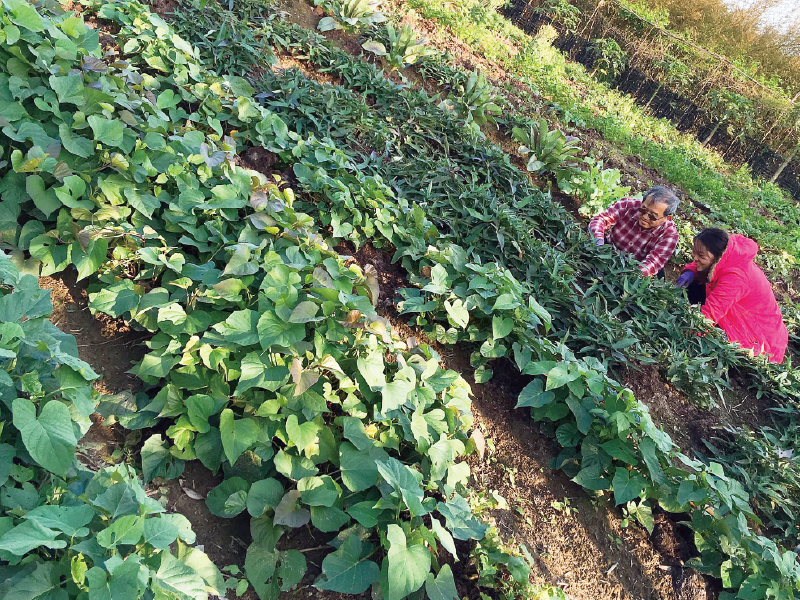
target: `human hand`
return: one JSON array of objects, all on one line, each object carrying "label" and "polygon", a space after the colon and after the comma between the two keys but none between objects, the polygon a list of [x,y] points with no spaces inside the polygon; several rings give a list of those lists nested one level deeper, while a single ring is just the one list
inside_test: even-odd
[{"label": "human hand", "polygon": [[685,288],[689,286],[694,280],[695,276],[694,272],[687,270],[682,273],[679,277],[676,282],[676,286],[679,288]]},{"label": "human hand", "polygon": [[596,238],[595,241],[596,246],[599,247],[604,245],[605,243],[605,242],[604,238]]}]

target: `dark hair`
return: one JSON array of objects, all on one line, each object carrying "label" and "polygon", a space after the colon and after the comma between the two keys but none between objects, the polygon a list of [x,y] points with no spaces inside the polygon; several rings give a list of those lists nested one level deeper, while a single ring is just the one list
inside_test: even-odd
[{"label": "dark hair", "polygon": [[728,233],[722,229],[714,228],[706,228],[699,233],[693,240],[700,241],[710,253],[714,255],[717,260],[722,256],[727,247],[729,239]]}]

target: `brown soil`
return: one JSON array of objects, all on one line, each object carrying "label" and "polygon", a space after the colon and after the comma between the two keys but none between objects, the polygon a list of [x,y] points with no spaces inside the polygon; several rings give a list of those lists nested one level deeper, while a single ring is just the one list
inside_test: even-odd
[{"label": "brown soil", "polygon": [[178,0],[150,0],[150,5],[153,11],[160,16],[163,17],[167,16],[169,13],[173,12],[178,3]]},{"label": "brown soil", "polygon": [[757,401],[750,395],[735,380],[733,389],[726,393],[726,403],[721,403],[717,397],[718,405],[710,410],[703,409],[690,402],[687,398],[671,385],[662,381],[657,366],[642,366],[636,369],[628,368],[619,370],[619,379],[634,392],[635,397],[644,403],[649,409],[655,423],[667,432],[683,452],[691,454],[697,450],[707,454],[707,448],[703,441],[722,435],[725,426],[747,426],[751,428],[757,428],[771,423],[770,407],[762,401]]},{"label": "brown soil", "polygon": [[135,332],[123,321],[100,314],[93,318],[88,307],[88,294],[83,283],[76,281],[77,275],[73,269],[52,277],[41,277],[39,283],[42,288],[51,290],[51,299],[54,307],[51,321],[63,331],[75,336],[81,359],[89,363],[102,377],[95,385],[99,392],[108,394],[117,393],[126,390],[137,390],[141,381],[127,372],[146,352],[143,342],[151,336],[146,332]]}]

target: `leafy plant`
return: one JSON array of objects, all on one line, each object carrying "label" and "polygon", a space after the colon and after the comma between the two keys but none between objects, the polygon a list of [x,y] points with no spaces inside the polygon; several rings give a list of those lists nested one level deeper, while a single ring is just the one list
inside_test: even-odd
[{"label": "leafy plant", "polygon": [[568,194],[579,198],[583,201],[579,209],[579,213],[586,216],[596,214],[618,200],[629,195],[631,187],[620,185],[621,173],[618,169],[604,169],[602,160],[594,160],[587,157],[583,162],[588,166],[588,170],[576,170],[564,178],[558,180],[559,189]]},{"label": "leafy plant", "polygon": [[408,25],[404,25],[398,30],[390,23],[386,24],[386,40],[389,47],[378,41],[370,40],[361,45],[364,49],[377,55],[385,57],[390,66],[394,69],[402,69],[409,65],[414,64],[421,58],[436,53],[434,49],[426,46],[427,40],[423,38],[418,38],[412,28]]},{"label": "leafy plant", "polygon": [[367,27],[387,21],[385,15],[378,11],[382,0],[333,0],[331,6],[333,16],[323,17],[318,24],[318,29],[322,32],[341,29],[351,33]]},{"label": "leafy plant", "polygon": [[78,358],[76,341],[47,320],[52,310],[48,291],[41,290],[35,277],[21,274],[5,256],[0,258],[0,423],[3,427],[0,436],[0,560],[4,561],[0,598],[40,597],[77,598],[113,593],[117,597],[208,598],[209,593],[224,594],[224,578],[200,549],[190,547],[196,539],[189,522],[183,515],[167,513],[159,502],[147,496],[134,470],[122,464],[92,472],[75,460],[79,441],[91,424],[89,417],[98,402],[109,402],[93,389],[90,382],[98,377],[88,364]]},{"label": "leafy plant", "polygon": [[[258,1],[246,0],[235,4],[236,11],[226,10],[215,0],[183,0],[170,15],[170,21],[175,30],[198,50],[209,67],[221,73],[246,76],[265,63],[274,64],[275,58],[269,45],[265,43],[266,29],[275,14],[262,15],[268,5]],[[253,21],[243,20],[239,13],[249,4],[252,12],[258,7],[261,14],[251,16]]]},{"label": "leafy plant", "polygon": [[521,144],[518,150],[523,156],[530,156],[526,165],[528,171],[535,174],[541,174],[547,172],[555,173],[557,178],[563,178],[575,169],[574,163],[567,163],[583,150],[575,138],[567,138],[561,130],[549,130],[547,120],[543,119],[531,121],[527,129],[516,127],[512,128],[512,136],[514,140]]},{"label": "leafy plant", "polygon": [[714,460],[723,464],[743,482],[745,488],[751,496],[758,499],[756,510],[771,531],[777,531],[782,538],[796,545],[800,543],[800,466],[797,452],[800,439],[797,423],[792,415],[788,424],[782,424],[780,429],[762,427],[755,431],[747,427],[737,428],[727,427],[724,436],[706,443]]},{"label": "leafy plant", "polygon": [[491,86],[481,72],[473,71],[467,78],[458,84],[454,91],[443,104],[446,109],[452,110],[467,122],[469,126],[477,127],[488,122],[494,123],[495,116],[501,114],[502,110],[499,104],[499,99],[494,93]]},{"label": "leafy plant", "polygon": [[535,12],[544,14],[563,25],[569,31],[576,31],[581,15],[581,11],[579,7],[570,3],[569,0],[545,0],[535,8]]},{"label": "leafy plant", "polygon": [[627,62],[627,56],[615,39],[609,38],[598,38],[592,40],[589,48],[593,58],[593,69],[591,76],[600,75],[600,79],[607,82],[617,79],[621,73],[625,70]]}]

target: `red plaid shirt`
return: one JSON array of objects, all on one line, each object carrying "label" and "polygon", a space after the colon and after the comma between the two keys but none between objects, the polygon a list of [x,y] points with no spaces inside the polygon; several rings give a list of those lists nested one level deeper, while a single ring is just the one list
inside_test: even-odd
[{"label": "red plaid shirt", "polygon": [[631,254],[637,260],[641,262],[640,269],[645,276],[653,276],[664,267],[676,249],[679,237],[675,224],[670,219],[655,228],[645,229],[638,224],[639,215],[638,211],[643,201],[628,198],[624,198],[590,220],[589,229],[595,239],[608,239],[618,250]]}]

